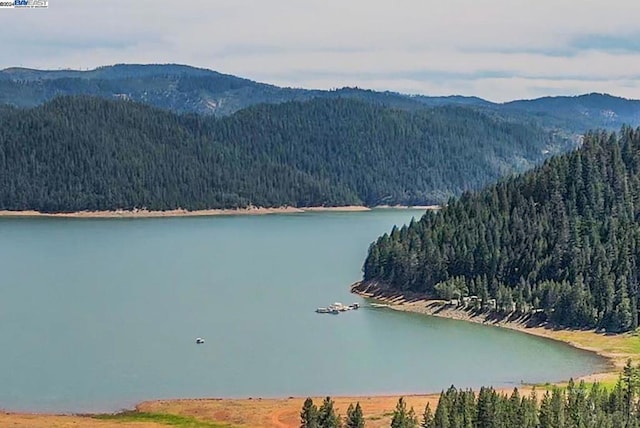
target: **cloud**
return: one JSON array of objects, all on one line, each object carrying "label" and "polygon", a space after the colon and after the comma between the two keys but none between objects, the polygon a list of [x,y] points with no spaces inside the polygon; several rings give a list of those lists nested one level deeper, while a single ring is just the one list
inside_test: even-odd
[{"label": "cloud", "polygon": [[612,52],[633,53],[640,53],[640,32],[637,32],[630,35],[611,35],[589,34],[578,37],[571,42],[571,46],[577,50],[596,50]]},{"label": "cloud", "polygon": [[400,0],[393,2],[374,0],[202,0],[158,2],[154,0],[91,2],[84,0],[55,0],[47,10],[0,10],[0,39],[5,41],[0,68],[18,65],[48,68],[89,68],[101,65],[125,62],[185,63],[286,86],[323,87],[355,86],[430,94],[457,93],[482,96],[494,100],[546,95],[545,91],[570,94],[598,91],[639,98],[638,86],[640,71],[640,35],[637,30],[640,3],[635,0],[594,1],[508,0]]}]

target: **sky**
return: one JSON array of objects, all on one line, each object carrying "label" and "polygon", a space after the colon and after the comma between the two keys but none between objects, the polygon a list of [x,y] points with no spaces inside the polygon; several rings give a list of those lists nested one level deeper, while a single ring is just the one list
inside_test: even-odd
[{"label": "sky", "polygon": [[106,0],[50,0],[47,9],[0,9],[0,68],[17,66],[52,69],[87,69],[118,63],[183,63],[282,86],[328,89],[350,86],[415,94],[479,96],[494,101],[599,92],[640,100],[640,0],[385,0]]}]

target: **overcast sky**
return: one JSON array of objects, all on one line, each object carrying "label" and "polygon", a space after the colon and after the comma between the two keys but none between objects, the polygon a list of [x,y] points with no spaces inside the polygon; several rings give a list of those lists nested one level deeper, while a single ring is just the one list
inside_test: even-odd
[{"label": "overcast sky", "polygon": [[183,63],[284,86],[327,89],[348,86],[431,95],[475,95],[496,101],[552,95],[603,92],[630,98],[640,98],[640,0],[386,0],[126,0],[49,0],[49,9],[0,9],[0,68],[15,66],[55,69],[62,68],[88,68],[117,63]]}]

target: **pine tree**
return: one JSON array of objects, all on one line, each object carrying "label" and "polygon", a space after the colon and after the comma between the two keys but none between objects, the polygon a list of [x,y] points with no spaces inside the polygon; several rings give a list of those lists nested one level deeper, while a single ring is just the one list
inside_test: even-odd
[{"label": "pine tree", "polygon": [[420,426],[422,428],[435,428],[434,421],[434,416],[432,413],[429,402],[427,403],[425,407],[424,414],[423,412],[422,422]]},{"label": "pine tree", "polygon": [[454,412],[447,396],[443,392],[440,396],[439,400],[434,416],[434,427],[439,428],[450,428],[450,419],[452,412]]},{"label": "pine tree", "polygon": [[538,417],[537,396],[536,392],[534,388],[528,398],[523,398],[521,404],[521,410],[523,421],[523,428],[537,428],[539,421]]},{"label": "pine tree", "polygon": [[355,408],[351,403],[347,410],[347,417],[345,423],[345,428],[364,428],[365,424],[363,413],[361,408],[359,402],[357,402]]},{"label": "pine tree", "polygon": [[626,418],[628,424],[631,419],[631,414],[635,403],[635,399],[640,383],[640,375],[637,368],[633,366],[629,358],[623,370],[622,379],[624,394]]},{"label": "pine tree", "polygon": [[540,428],[554,428],[555,426],[553,423],[553,411],[551,407],[551,396],[547,390],[544,394],[540,403],[540,418],[539,416],[540,424]]},{"label": "pine tree", "polygon": [[608,403],[608,407],[611,412],[619,412],[623,415],[625,413],[626,405],[625,389],[623,380],[621,375],[618,380],[609,397]]},{"label": "pine tree", "polygon": [[473,428],[475,423],[475,419],[477,412],[475,400],[476,402],[475,394],[470,390],[465,391],[458,391],[456,402],[457,411],[461,414],[457,425],[460,428]]},{"label": "pine tree", "polygon": [[418,421],[413,408],[407,411],[406,404],[403,397],[400,398],[393,413],[391,424],[391,428],[418,428]]},{"label": "pine tree", "polygon": [[514,389],[508,403],[508,416],[510,426],[524,427],[524,416],[521,411],[521,400],[518,389],[514,387]]},{"label": "pine tree", "polygon": [[563,391],[558,388],[554,387],[551,396],[551,422],[553,427],[560,427],[560,428],[565,426],[565,395]]},{"label": "pine tree", "polygon": [[318,428],[340,428],[340,419],[336,412],[334,408],[334,403],[330,397],[326,397],[318,411]]},{"label": "pine tree", "polygon": [[302,409],[300,417],[301,419],[300,428],[318,428],[318,410],[316,406],[311,398],[307,398],[304,403]]},{"label": "pine tree", "polygon": [[495,399],[495,391],[491,388],[482,387],[478,395],[477,412],[476,420],[479,427],[493,427],[493,424],[496,417]]}]

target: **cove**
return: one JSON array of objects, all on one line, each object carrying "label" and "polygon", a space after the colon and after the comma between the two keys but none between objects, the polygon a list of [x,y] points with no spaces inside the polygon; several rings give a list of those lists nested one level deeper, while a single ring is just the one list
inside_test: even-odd
[{"label": "cove", "polygon": [[[524,382],[554,381],[586,374],[603,367],[601,358],[552,341],[506,330],[388,310],[369,308],[363,300],[349,293],[349,284],[359,279],[368,245],[381,234],[420,216],[423,211],[386,209],[351,213],[322,212],[285,215],[136,219],[80,219],[34,218],[0,219],[0,408],[18,411],[57,412],[86,412],[115,411],[148,399],[194,397],[268,397],[322,395],[362,395],[437,392],[453,384],[459,387],[514,386]],[[337,315],[315,314],[315,308],[337,302],[360,302],[366,307]],[[195,345],[196,336],[206,339],[204,345]]]}]

